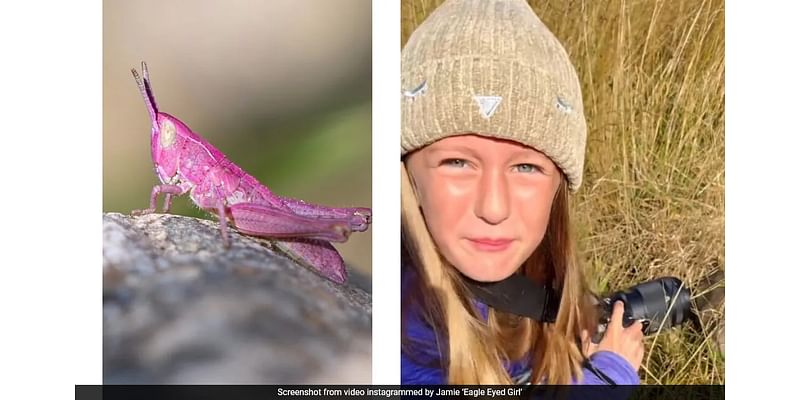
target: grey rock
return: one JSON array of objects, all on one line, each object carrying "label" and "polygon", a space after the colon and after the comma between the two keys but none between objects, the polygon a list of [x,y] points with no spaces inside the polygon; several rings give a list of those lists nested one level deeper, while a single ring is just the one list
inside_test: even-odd
[{"label": "grey rock", "polygon": [[216,222],[174,215],[157,214],[135,217],[107,212],[103,217],[103,371],[105,384],[172,384],[369,383],[371,379],[371,297],[368,278],[349,268],[350,285],[337,285],[289,259],[267,240],[231,233],[232,247],[226,250],[223,246]]}]

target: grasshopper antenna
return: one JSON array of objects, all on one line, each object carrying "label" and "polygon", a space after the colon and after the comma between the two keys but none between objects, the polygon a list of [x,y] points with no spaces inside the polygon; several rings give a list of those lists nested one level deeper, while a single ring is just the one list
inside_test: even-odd
[{"label": "grasshopper antenna", "polygon": [[153,108],[157,113],[158,109],[153,92],[149,75],[149,72],[146,64],[143,60],[141,64],[142,66],[142,70],[144,83],[148,98],[152,104]]},{"label": "grasshopper antenna", "polygon": [[134,67],[131,71],[142,95],[151,118],[152,122],[155,124],[156,120],[157,106],[152,93],[152,89],[150,87],[149,74],[145,62],[142,62],[142,72],[144,77],[143,81]]}]

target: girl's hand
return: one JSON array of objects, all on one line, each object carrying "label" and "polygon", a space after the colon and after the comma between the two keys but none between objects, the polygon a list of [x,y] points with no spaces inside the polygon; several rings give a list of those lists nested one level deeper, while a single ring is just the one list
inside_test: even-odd
[{"label": "girl's hand", "polygon": [[587,358],[597,351],[610,351],[618,354],[630,363],[637,372],[639,370],[644,354],[642,324],[639,320],[625,329],[622,324],[624,308],[624,303],[618,300],[614,305],[610,321],[607,327],[603,338],[599,344],[592,343],[590,338],[588,332],[584,330],[581,335],[584,353]]}]

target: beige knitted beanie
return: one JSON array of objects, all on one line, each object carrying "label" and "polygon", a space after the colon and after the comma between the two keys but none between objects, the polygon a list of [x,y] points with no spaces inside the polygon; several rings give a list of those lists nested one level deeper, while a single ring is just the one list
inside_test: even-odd
[{"label": "beige knitted beanie", "polygon": [[564,48],[524,0],[446,0],[415,31],[402,51],[402,155],[445,137],[469,133],[512,140],[532,147],[550,157],[568,177],[570,190],[575,191],[581,184],[585,152],[586,128],[580,86],[576,73]]}]

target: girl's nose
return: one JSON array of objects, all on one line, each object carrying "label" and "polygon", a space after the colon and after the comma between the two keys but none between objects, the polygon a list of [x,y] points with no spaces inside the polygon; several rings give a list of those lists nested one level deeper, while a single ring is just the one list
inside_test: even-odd
[{"label": "girl's nose", "polygon": [[487,171],[482,177],[478,189],[475,212],[478,217],[490,224],[495,225],[499,224],[508,218],[509,214],[509,189],[506,176],[500,171]]}]

